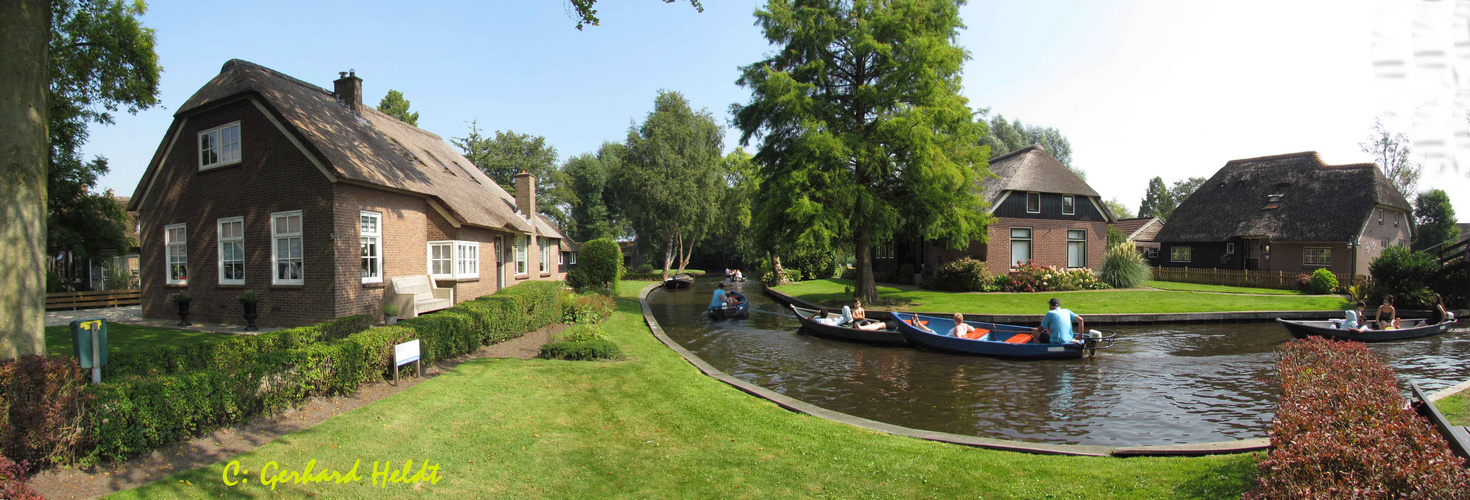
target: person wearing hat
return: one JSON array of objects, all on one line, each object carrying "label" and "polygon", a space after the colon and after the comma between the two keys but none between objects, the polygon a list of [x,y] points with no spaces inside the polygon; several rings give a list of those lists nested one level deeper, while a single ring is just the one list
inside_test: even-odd
[{"label": "person wearing hat", "polygon": [[1081,317],[1067,309],[1060,308],[1060,302],[1057,298],[1053,298],[1048,301],[1049,310],[1044,316],[1040,327],[1033,329],[1035,341],[1041,344],[1043,335],[1049,334],[1049,343],[1057,344],[1081,342],[1076,340],[1072,326],[1073,321],[1077,323],[1077,331],[1085,331],[1085,323]]}]

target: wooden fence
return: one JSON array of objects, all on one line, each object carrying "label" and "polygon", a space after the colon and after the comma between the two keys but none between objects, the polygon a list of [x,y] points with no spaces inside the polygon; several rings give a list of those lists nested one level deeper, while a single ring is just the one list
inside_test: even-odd
[{"label": "wooden fence", "polygon": [[[1274,271],[1260,271],[1179,267],[1153,267],[1154,280],[1164,281],[1216,285],[1250,287],[1282,289],[1297,289],[1297,274],[1311,274],[1305,273]],[[1343,273],[1334,273],[1339,283],[1345,286],[1350,283],[1364,284],[1368,278],[1363,275],[1350,275]]]},{"label": "wooden fence", "polygon": [[58,292],[46,294],[46,310],[73,309],[135,305],[140,304],[141,289],[124,289],[120,290],[82,292]]}]

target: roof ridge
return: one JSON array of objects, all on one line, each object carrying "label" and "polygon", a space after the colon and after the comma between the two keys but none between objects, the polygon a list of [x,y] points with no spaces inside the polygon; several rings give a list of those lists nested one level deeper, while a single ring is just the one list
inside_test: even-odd
[{"label": "roof ridge", "polygon": [[989,163],[993,163],[1013,157],[1025,153],[1037,150],[1045,151],[1045,148],[1037,144],[1032,144],[1015,150],[1003,155],[990,159]]},{"label": "roof ridge", "polygon": [[334,93],[323,88],[262,65],[241,59],[235,58],[226,62],[222,67],[220,73],[224,73],[230,69],[237,66],[245,66],[264,71],[290,82],[331,96]]},{"label": "roof ridge", "polygon": [[1316,159],[1319,164],[1325,165],[1320,156],[1316,151],[1304,151],[1301,152],[1271,155],[1249,158],[1245,158],[1229,160],[1226,165],[1255,161],[1281,159],[1290,158],[1310,156]]}]

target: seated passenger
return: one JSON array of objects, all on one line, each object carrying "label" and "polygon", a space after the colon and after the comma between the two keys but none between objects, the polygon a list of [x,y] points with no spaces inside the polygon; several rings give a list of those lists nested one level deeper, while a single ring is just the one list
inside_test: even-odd
[{"label": "seated passenger", "polygon": [[713,297],[709,306],[710,309],[723,309],[730,301],[725,290],[725,286],[722,282],[713,293]]},{"label": "seated passenger", "polygon": [[1363,311],[1366,306],[1365,301],[1359,300],[1356,304],[1355,309],[1345,311],[1345,320],[1337,326],[1339,329],[1357,332],[1361,332],[1366,328],[1361,324],[1362,320]]},{"label": "seated passenger", "polygon": [[867,319],[860,299],[855,299],[853,309],[851,312],[853,320],[853,327],[864,330],[881,330],[885,328],[885,323]]},{"label": "seated passenger", "polygon": [[1453,313],[1447,311],[1444,305],[1444,301],[1441,295],[1437,293],[1432,296],[1430,313],[1429,317],[1426,321],[1425,325],[1434,325],[1454,319]]},{"label": "seated passenger", "polygon": [[1385,295],[1383,304],[1377,310],[1375,317],[1375,324],[1379,330],[1388,330],[1397,328],[1398,320],[1397,322],[1396,310],[1393,305],[1395,299],[1390,295]]},{"label": "seated passenger", "polygon": [[955,313],[953,319],[955,326],[946,333],[947,336],[962,338],[966,338],[965,335],[974,330],[974,327],[964,322],[963,314],[959,313]]},{"label": "seated passenger", "polygon": [[925,321],[919,319],[918,315],[914,313],[909,321],[909,324],[920,330],[933,334],[938,334],[928,327]]},{"label": "seated passenger", "polygon": [[828,313],[829,312],[824,309],[812,314],[812,315],[809,319],[816,323],[833,326],[837,326],[843,321],[839,318],[830,317]]},{"label": "seated passenger", "polygon": [[1085,323],[1082,318],[1069,310],[1060,308],[1060,302],[1058,298],[1053,298],[1048,301],[1049,310],[1044,316],[1040,327],[1033,329],[1039,344],[1042,332],[1049,334],[1049,344],[1081,343],[1081,340],[1075,339],[1072,327],[1073,320],[1077,323],[1077,331],[1085,331]]}]

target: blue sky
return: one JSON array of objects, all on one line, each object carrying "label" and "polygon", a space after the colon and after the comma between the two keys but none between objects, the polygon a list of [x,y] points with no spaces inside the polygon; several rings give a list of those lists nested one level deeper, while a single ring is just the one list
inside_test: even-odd
[{"label": "blue sky", "polygon": [[[1374,72],[1373,61],[1406,56],[1427,43],[1450,43],[1409,30],[1416,19],[1459,19],[1419,0],[1177,2],[1173,1],[1038,1],[1020,2],[972,1],[961,10],[967,28],[959,40],[972,54],[964,74],[964,91],[972,106],[1060,130],[1072,141],[1075,163],[1104,198],[1117,198],[1135,210],[1149,178],[1158,175],[1169,181],[1212,174],[1229,159],[1316,150],[1331,164],[1370,161],[1358,148],[1377,116],[1387,116],[1391,125],[1412,133],[1429,163],[1422,186],[1446,188],[1464,220],[1470,220],[1470,167],[1439,167],[1460,156],[1470,138],[1459,97],[1466,85],[1429,71],[1402,79],[1386,79]],[[163,107],[120,117],[112,127],[93,127],[86,154],[108,157],[113,170],[99,184],[130,195],[178,107],[232,58],[246,59],[329,89],[339,71],[354,70],[364,81],[365,102],[374,105],[390,89],[402,91],[420,114],[419,126],[447,138],[464,136],[472,119],[485,131],[506,130],[545,136],[563,160],[625,137],[630,124],[645,117],[659,88],[675,90],[727,122],[729,104],[748,101],[749,91],[734,84],[740,66],[757,61],[769,50],[751,14],[762,2],[706,0],[703,14],[684,3],[666,4],[656,0],[604,0],[597,5],[603,25],[577,30],[564,0],[530,2],[151,2],[143,23],[157,31]],[[738,135],[729,130],[725,150],[734,149]]]}]

